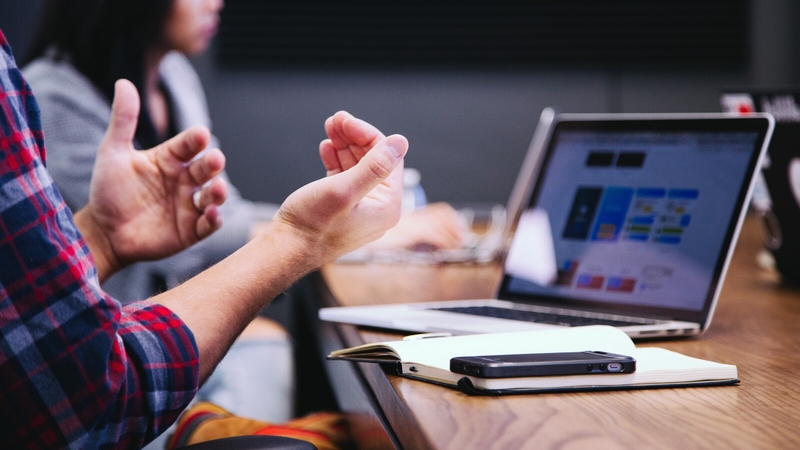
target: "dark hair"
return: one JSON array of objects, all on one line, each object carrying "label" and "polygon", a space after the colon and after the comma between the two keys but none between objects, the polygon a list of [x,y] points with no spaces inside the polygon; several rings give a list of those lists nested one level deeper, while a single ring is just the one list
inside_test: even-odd
[{"label": "dark hair", "polygon": [[[160,42],[163,37],[163,29],[172,7],[174,0],[46,0],[42,7],[37,28],[29,51],[23,60],[23,65],[45,54],[51,47],[55,48],[57,59],[66,58],[108,98],[109,102],[113,99],[114,83],[122,77],[132,81],[140,93],[144,93],[145,70],[144,61],[147,50]],[[137,142],[146,148],[157,144],[156,133],[146,104],[143,100],[136,133]]]}]

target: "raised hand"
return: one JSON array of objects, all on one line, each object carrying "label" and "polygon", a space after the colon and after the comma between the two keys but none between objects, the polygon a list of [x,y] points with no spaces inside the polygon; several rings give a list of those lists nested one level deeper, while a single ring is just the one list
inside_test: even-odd
[{"label": "raised hand", "polygon": [[[426,207],[401,217],[397,225],[386,232],[384,236],[368,245],[370,249],[410,249],[420,247],[427,247],[435,249],[447,249],[460,247],[468,231],[461,218],[453,208],[443,202]],[[385,137],[382,132],[375,127],[343,111],[339,111],[325,121],[325,128],[328,138],[320,143],[320,155],[329,176],[352,168],[373,147]]]},{"label": "raised hand", "polygon": [[402,135],[385,136],[373,126],[345,112],[338,112],[326,122],[325,127],[329,138],[320,144],[320,154],[329,176],[302,187],[287,198],[274,218],[273,222],[290,226],[292,231],[311,246],[320,265],[342,254],[360,247],[382,236],[385,231],[396,224],[400,216],[403,182],[402,175],[403,159],[408,149],[408,142]]},{"label": "raised hand", "polygon": [[219,149],[207,150],[200,158],[194,159],[209,143],[209,131],[202,127],[193,127],[164,143],[146,151],[135,151],[133,144],[139,109],[139,96],[133,84],[126,80],[119,80],[115,86],[115,94],[110,122],[105,136],[99,147],[90,188],[89,204],[76,215],[76,222],[86,237],[97,263],[101,280],[120,268],[132,262],[162,258],[175,253],[208,236],[220,227],[222,222],[218,206],[223,203],[227,195],[227,186],[221,178],[213,178],[224,169],[225,157]]}]

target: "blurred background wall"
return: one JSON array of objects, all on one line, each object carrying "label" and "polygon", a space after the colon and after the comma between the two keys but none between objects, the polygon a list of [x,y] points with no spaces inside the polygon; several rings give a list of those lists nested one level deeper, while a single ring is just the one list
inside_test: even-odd
[{"label": "blurred background wall", "polygon": [[[647,16],[642,30],[623,28],[638,23],[636,16],[619,21],[614,8],[638,2],[586,1],[614,13],[594,16],[576,7],[574,14],[601,26],[599,34],[641,44],[629,55],[602,51],[622,47],[611,40],[590,51],[584,51],[586,43],[572,42],[570,27],[576,25],[571,10],[562,8],[548,16],[547,2],[530,2],[538,20],[546,20],[555,31],[555,45],[527,53],[523,50],[504,58],[492,47],[470,57],[473,49],[456,46],[451,58],[444,47],[420,57],[411,41],[404,49],[368,54],[362,58],[338,47],[339,54],[303,54],[308,49],[285,39],[320,32],[320,27],[303,31],[294,12],[273,8],[282,2],[227,0],[219,36],[211,50],[193,60],[203,80],[211,109],[214,133],[220,138],[233,182],[247,198],[278,203],[297,187],[324,175],[317,152],[325,118],[342,108],[377,125],[386,133],[403,133],[412,143],[406,166],[419,168],[430,201],[449,201],[457,204],[506,202],[541,109],[549,105],[563,112],[696,112],[719,111],[718,96],[722,89],[733,86],[800,84],[800,2],[793,0],[699,0],[685,4],[711,3],[732,13],[723,17],[676,17],[677,23],[694,27],[688,35],[715,51],[705,58],[692,41],[648,42],[681,30],[651,28],[661,19]],[[41,0],[0,0],[0,25],[19,59],[25,51]],[[345,10],[349,21],[368,23],[373,33],[409,22],[393,13],[356,18]],[[330,3],[341,13],[345,2],[358,11],[375,2],[343,1]],[[325,34],[316,36],[318,47],[336,42]],[[335,24],[345,18],[321,15],[320,23]],[[304,2],[302,13],[325,2]],[[464,39],[479,39],[481,34],[469,29]],[[429,43],[424,34],[415,35],[416,42]],[[676,4],[665,0],[637,3]],[[577,35],[591,44],[593,36]],[[373,43],[356,35],[358,42]],[[335,27],[321,32],[337,33]]]}]

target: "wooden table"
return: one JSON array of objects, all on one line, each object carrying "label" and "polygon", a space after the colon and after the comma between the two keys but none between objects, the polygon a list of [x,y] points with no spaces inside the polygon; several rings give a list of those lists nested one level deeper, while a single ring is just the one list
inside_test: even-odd
[{"label": "wooden table", "polygon": [[[377,364],[326,361],[326,368],[341,408],[349,413],[358,448],[451,449],[455,450],[476,449],[558,448],[563,449],[665,448],[800,448],[800,292],[779,286],[777,274],[757,268],[754,258],[761,247],[755,220],[749,216],[736,249],[711,328],[699,338],[637,342],[638,346],[658,346],[705,359],[738,365],[741,382],[740,386],[488,397],[471,397],[457,391],[385,373]],[[402,302],[491,296],[501,273],[497,266],[483,265],[406,266],[385,264],[357,265],[335,264],[323,268],[317,283],[322,304],[356,305],[389,300]],[[376,330],[320,322],[323,352],[367,342],[399,338]]]}]

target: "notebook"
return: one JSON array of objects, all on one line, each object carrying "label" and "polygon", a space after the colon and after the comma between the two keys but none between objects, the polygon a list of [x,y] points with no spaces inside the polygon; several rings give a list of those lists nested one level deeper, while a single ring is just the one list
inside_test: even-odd
[{"label": "notebook", "polygon": [[775,265],[782,276],[784,282],[797,285],[800,281],[800,233],[796,230],[800,230],[800,87],[790,88],[762,89],[751,88],[739,89],[730,89],[721,95],[720,101],[724,111],[746,115],[757,111],[770,113],[774,116],[776,123],[774,132],[754,190],[752,205],[760,217],[762,234],[764,243],[774,257]]},{"label": "notebook", "polygon": [[[606,326],[588,326],[571,328],[563,327],[537,331],[465,335],[430,339],[417,339],[374,343],[333,351],[327,359],[379,363],[403,376],[459,389],[468,394],[479,395],[588,391],[623,389],[663,388],[729,385],[739,383],[737,366],[694,358],[660,348],[637,348],[629,337],[619,329]],[[598,373],[600,364],[581,367],[587,374],[489,378],[472,375],[461,375],[451,371],[451,358],[469,356],[566,352],[580,352],[587,348],[598,349],[608,352],[635,358],[635,371],[615,374]]]},{"label": "notebook", "polygon": [[775,123],[770,114],[754,114],[744,118],[720,114],[686,115],[591,115],[559,114],[554,117],[543,141],[528,148],[535,162],[526,174],[530,181],[504,263],[504,275],[494,299],[322,308],[318,316],[324,320],[408,331],[462,334],[534,330],[560,326],[603,325],[617,326],[633,338],[697,335],[708,329],[753,187],[754,176],[765,153]]}]

